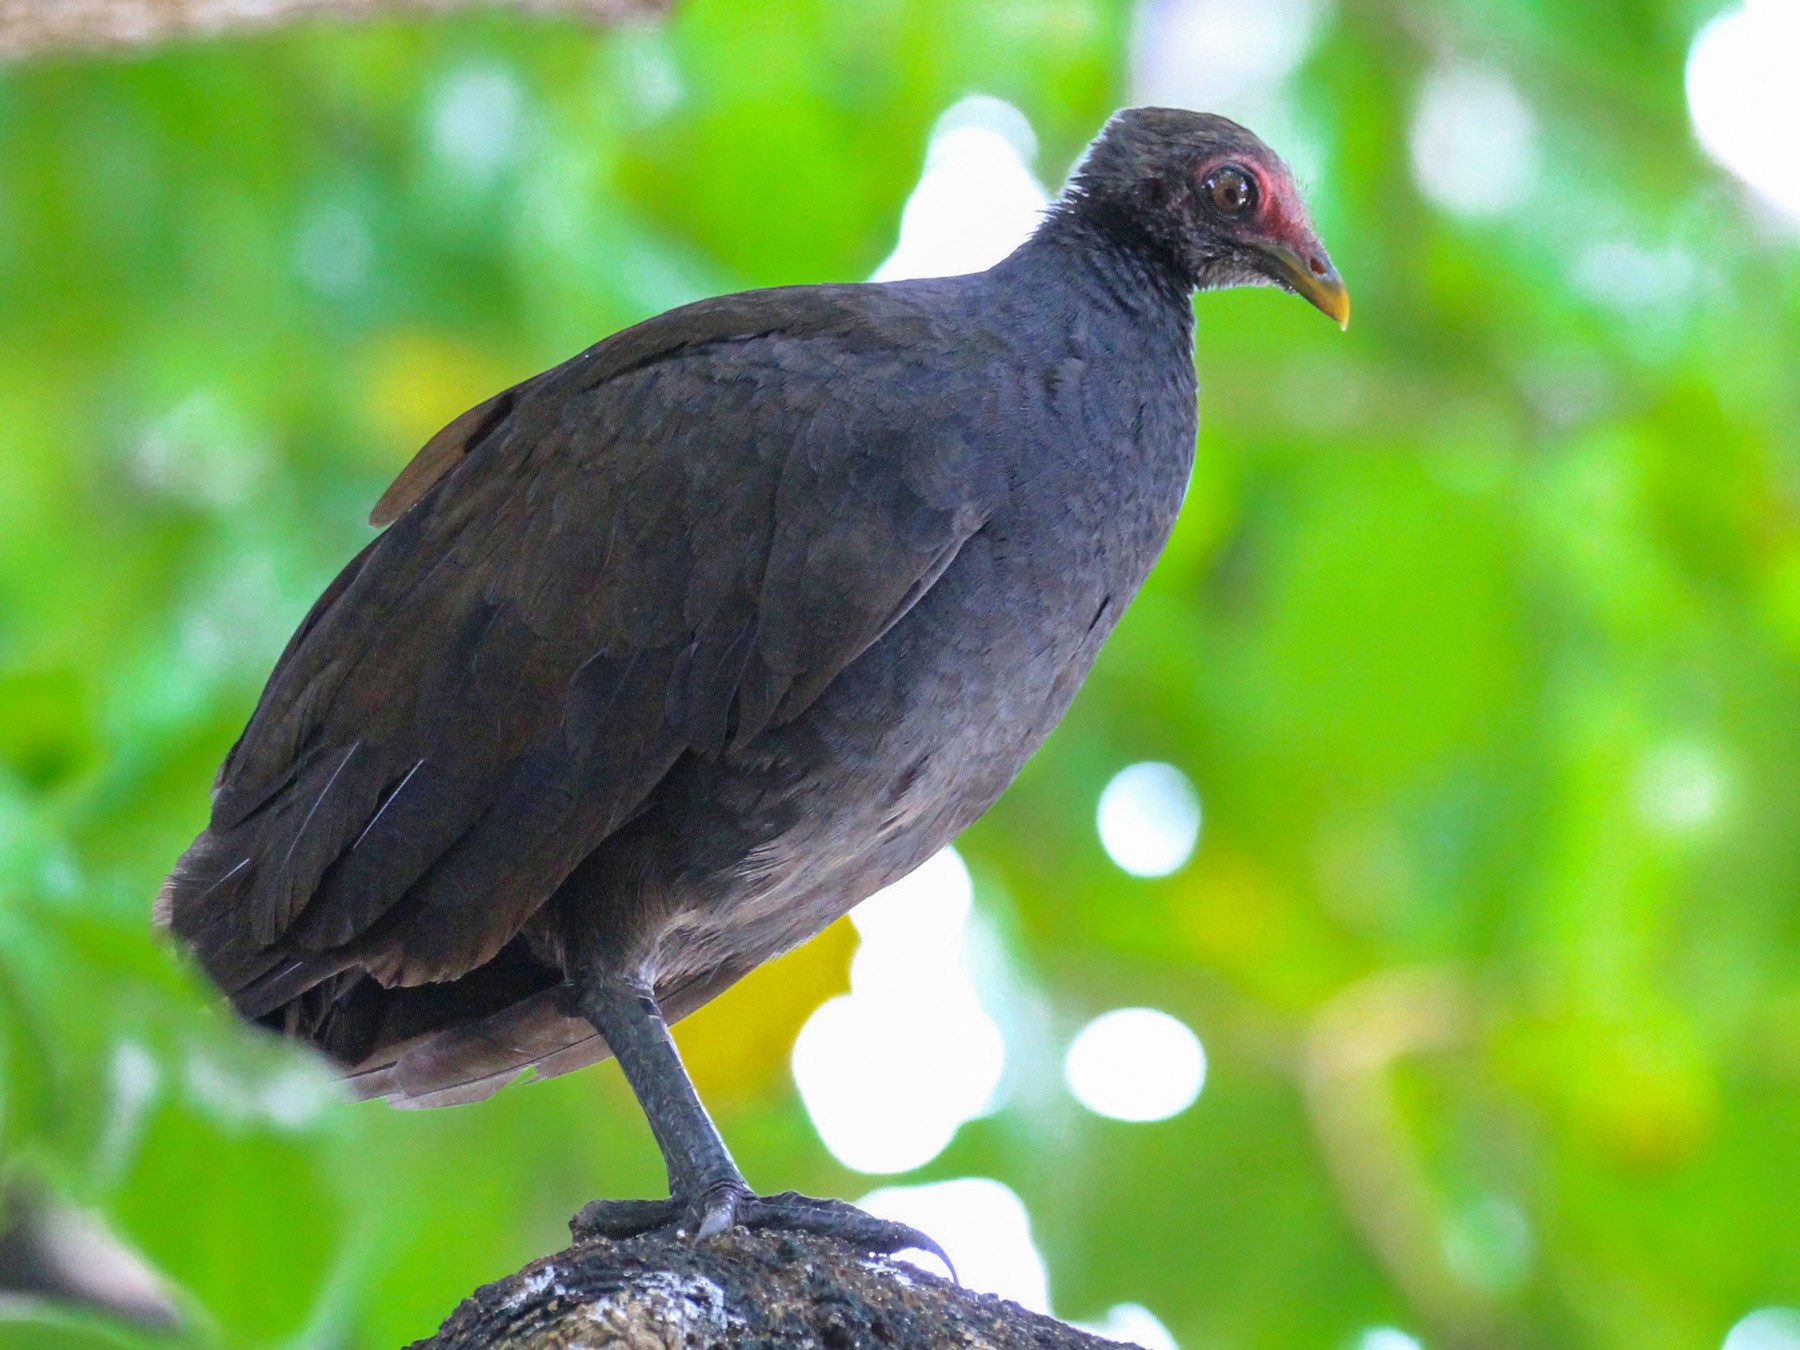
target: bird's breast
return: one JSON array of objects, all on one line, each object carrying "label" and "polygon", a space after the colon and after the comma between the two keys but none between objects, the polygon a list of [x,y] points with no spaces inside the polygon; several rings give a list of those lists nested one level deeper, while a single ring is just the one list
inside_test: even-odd
[{"label": "bird's breast", "polygon": [[695,873],[691,897],[657,945],[657,965],[670,978],[704,967],[723,948],[766,956],[794,945],[940,848],[991,806],[1062,718],[1099,650],[1168,539],[1190,474],[1194,441],[1194,388],[1189,357],[1147,372],[1109,352],[1064,351],[1049,361],[1015,363],[991,375],[985,407],[1000,414],[970,436],[999,458],[1007,488],[986,523],[964,542],[933,586],[793,722],[773,730],[743,759],[695,768],[706,782],[691,797],[713,841],[728,833],[737,842],[719,852],[738,857],[729,887]]}]

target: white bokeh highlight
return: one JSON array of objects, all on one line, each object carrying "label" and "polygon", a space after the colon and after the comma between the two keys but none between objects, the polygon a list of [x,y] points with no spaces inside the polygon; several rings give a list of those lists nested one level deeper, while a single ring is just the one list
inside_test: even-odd
[{"label": "white bokeh highlight", "polygon": [[1680,304],[1692,296],[1702,279],[1699,261],[1691,251],[1678,245],[1653,247],[1631,240],[1603,240],[1579,251],[1569,277],[1574,288],[1591,299],[1626,316],[1640,315],[1647,308]]},{"label": "white bokeh highlight", "polygon": [[1198,1097],[1204,1085],[1207,1065],[1203,1045],[1191,1029],[1171,1015],[1148,1007],[1112,1010],[1093,1019],[1074,1038],[1065,1057],[1064,1076],[1070,1091],[1081,1104],[1097,1114],[1122,1121],[1148,1122],[1166,1119],[1186,1110]]},{"label": "white bokeh highlight", "polygon": [[1456,63],[1432,71],[1421,84],[1410,130],[1412,172],[1421,191],[1432,203],[1455,214],[1476,218],[1499,215],[1523,205],[1536,186],[1540,163],[1538,119],[1509,77],[1496,69]]},{"label": "white bokeh highlight", "polygon": [[979,95],[963,99],[940,116],[929,141],[923,175],[904,207],[896,249],[872,274],[876,281],[963,274],[987,269],[1017,248],[1034,231],[1049,197],[1028,166],[1036,151],[1035,135],[1023,113],[1001,99]]},{"label": "white bokeh highlight", "polygon": [[1321,0],[1150,0],[1139,8],[1132,41],[1133,102],[1144,104],[1233,112],[1258,105],[1292,74],[1311,49],[1324,6]]},{"label": "white bokeh highlight", "polygon": [[1416,1338],[1400,1330],[1389,1327],[1377,1327],[1366,1330],[1356,1341],[1356,1350],[1424,1350],[1422,1343]]},{"label": "white bokeh highlight", "polygon": [[128,466],[134,480],[147,489],[193,505],[227,511],[251,499],[264,478],[272,471],[274,452],[270,438],[229,396],[219,389],[203,388],[190,392],[145,428],[130,448]]},{"label": "white bokeh highlight", "polygon": [[1083,1329],[1108,1339],[1138,1346],[1142,1350],[1179,1350],[1178,1344],[1165,1325],[1148,1309],[1137,1303],[1121,1303],[1114,1306],[1097,1322],[1074,1324]]},{"label": "white bokeh highlight", "polygon": [[123,1175],[138,1145],[152,1109],[163,1091],[163,1071],[157,1059],[144,1044],[127,1038],[114,1044],[110,1058],[108,1106],[100,1139],[92,1152],[91,1171],[94,1180],[110,1183]]},{"label": "white bokeh highlight", "polygon": [[[878,1189],[855,1201],[858,1207],[878,1217],[911,1225],[936,1239],[954,1264],[960,1281],[966,1288],[1002,1296],[1040,1313],[1050,1312],[1047,1270],[1032,1236],[1028,1213],[1018,1195],[998,1180],[977,1177]],[[907,1252],[901,1258],[935,1270],[941,1265],[928,1254]]]},{"label": "white bokeh highlight", "polygon": [[1793,0],[1748,0],[1714,18],[1699,31],[1690,49],[1685,74],[1687,100],[1696,135],[1707,153],[1800,227],[1800,82],[1793,75],[1800,58],[1800,4]]},{"label": "white bokeh highlight", "polygon": [[1123,769],[1108,782],[1099,799],[1096,823],[1102,846],[1115,864],[1135,877],[1159,877],[1173,873],[1186,864],[1194,852],[1200,834],[1202,814],[1199,795],[1192,782],[1174,765],[1146,760]]},{"label": "white bokeh highlight", "polygon": [[267,1125],[286,1132],[299,1132],[315,1124],[331,1106],[345,1099],[339,1080],[313,1059],[282,1059],[273,1063],[245,1064],[194,1046],[182,1064],[181,1082],[185,1098],[218,1124],[232,1131]]},{"label": "white bokeh highlight", "polygon": [[851,965],[851,993],[828,1000],[805,1023],[793,1049],[792,1071],[810,1118],[826,1147],[844,1166],[867,1174],[891,1174],[919,1168],[939,1155],[962,1124],[992,1109],[1005,1065],[1005,1045],[999,1029],[981,1005],[968,964],[968,923],[972,906],[972,881],[958,853],[947,847],[907,877],[864,901],[851,915],[861,943]]},{"label": "white bokeh highlight", "polygon": [[1715,755],[1703,745],[1677,742],[1656,748],[1643,758],[1633,778],[1632,789],[1638,814],[1645,823],[1660,832],[1677,835],[1698,832],[1717,820],[1726,798],[1726,777]]},{"label": "white bokeh highlight", "polygon": [[504,67],[479,62],[452,71],[433,93],[427,114],[428,136],[433,155],[455,175],[470,185],[485,185],[518,158],[526,129],[525,93],[518,79]]},{"label": "white bokeh highlight", "polygon": [[1800,1310],[1787,1307],[1767,1307],[1752,1312],[1734,1324],[1723,1341],[1722,1350],[1800,1350]]}]

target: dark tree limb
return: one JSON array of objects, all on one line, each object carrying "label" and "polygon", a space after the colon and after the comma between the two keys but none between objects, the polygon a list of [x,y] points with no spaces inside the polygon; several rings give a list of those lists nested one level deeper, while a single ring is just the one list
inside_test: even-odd
[{"label": "dark tree limb", "polygon": [[0,61],[68,51],[141,46],[177,38],[269,27],[309,19],[354,19],[504,7],[538,13],[576,15],[604,24],[658,16],[667,10],[669,0],[0,0]]},{"label": "dark tree limb", "polygon": [[735,1229],[697,1244],[670,1236],[585,1241],[479,1290],[455,1311],[434,1338],[417,1343],[413,1350],[672,1350],[846,1350],[860,1346],[892,1350],[1119,1350],[1119,1345],[989,1295],[973,1293],[908,1265],[865,1257],[827,1238]]}]

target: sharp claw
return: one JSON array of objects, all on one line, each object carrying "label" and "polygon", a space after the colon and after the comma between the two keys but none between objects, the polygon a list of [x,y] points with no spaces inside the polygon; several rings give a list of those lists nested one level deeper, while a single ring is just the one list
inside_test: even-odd
[{"label": "sharp claw", "polygon": [[698,1242],[717,1235],[732,1227],[736,1221],[735,1206],[728,1203],[714,1205],[708,1208],[696,1232],[694,1241]]},{"label": "sharp claw", "polygon": [[925,1233],[899,1222],[878,1219],[843,1201],[818,1199],[788,1192],[773,1196],[748,1198],[737,1219],[750,1227],[788,1228],[834,1237],[875,1253],[888,1254],[910,1249],[928,1253],[941,1261],[955,1284],[961,1284],[954,1265],[943,1248]]},{"label": "sharp claw", "polygon": [[877,1219],[854,1211],[863,1221],[861,1234],[853,1230],[842,1233],[848,1237],[862,1236],[866,1246],[890,1255],[905,1250],[916,1250],[932,1255],[942,1262],[954,1284],[960,1285],[960,1278],[952,1261],[945,1250],[930,1236],[909,1225]]},{"label": "sharp claw", "polygon": [[960,1287],[961,1281],[954,1264],[941,1246],[927,1235],[907,1226],[908,1246],[913,1249],[925,1252],[934,1256],[943,1263],[953,1283]]},{"label": "sharp claw", "polygon": [[728,1183],[714,1186],[701,1194],[702,1216],[694,1234],[694,1240],[698,1242],[720,1234],[738,1223],[746,1201],[752,1198],[742,1184]]}]

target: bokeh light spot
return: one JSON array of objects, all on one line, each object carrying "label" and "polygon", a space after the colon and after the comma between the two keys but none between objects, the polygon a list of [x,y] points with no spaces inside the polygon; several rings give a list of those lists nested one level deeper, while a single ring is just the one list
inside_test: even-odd
[{"label": "bokeh light spot", "polygon": [[947,1146],[962,1123],[991,1109],[1006,1061],[1001,1032],[979,1001],[966,958],[966,927],[972,906],[972,881],[956,851],[946,848],[906,877],[863,902],[851,915],[861,943],[851,966],[851,994],[826,1001],[805,1023],[793,1049],[792,1070],[808,1114],[826,1147],[848,1168],[870,1174],[897,1173],[925,1165]]},{"label": "bokeh light spot", "polygon": [[485,183],[517,157],[525,126],[525,97],[517,78],[503,67],[478,63],[453,72],[434,93],[428,115],[430,146],[439,160],[470,183]]},{"label": "bokeh light spot", "polygon": [[1137,1303],[1115,1304],[1098,1322],[1075,1324],[1083,1329],[1105,1338],[1137,1346],[1144,1350],[1179,1350],[1178,1344],[1165,1325],[1148,1309]]},{"label": "bokeh light spot", "polygon": [[1577,290],[1599,303],[1629,315],[1638,315],[1647,307],[1680,304],[1694,293],[1701,279],[1700,266],[1691,252],[1679,246],[1651,247],[1629,240],[1609,240],[1585,248],[1576,259],[1570,278]]},{"label": "bokeh light spot", "polygon": [[1133,38],[1133,100],[1140,103],[1232,112],[1237,103],[1260,101],[1296,68],[1310,50],[1322,5],[1316,0],[1152,0],[1140,8]]},{"label": "bokeh light spot", "polygon": [[146,489],[199,506],[225,512],[245,504],[272,470],[275,454],[266,431],[220,389],[202,388],[187,395],[147,427],[131,449],[130,466],[134,479]]},{"label": "bokeh light spot", "polygon": [[1688,744],[1665,745],[1647,755],[1636,773],[1633,793],[1641,819],[1656,829],[1671,834],[1691,833],[1707,826],[1718,816],[1725,799],[1725,777],[1715,757],[1701,746]]},{"label": "bokeh light spot", "polygon": [[1356,1350],[1423,1350],[1422,1343],[1414,1337],[1392,1327],[1377,1327],[1366,1330],[1356,1341]]},{"label": "bokeh light spot", "polygon": [[1744,4],[1715,17],[1699,31],[1690,49],[1686,69],[1686,89],[1689,111],[1698,139],[1710,156],[1800,224],[1800,150],[1796,146],[1796,127],[1800,127],[1800,82],[1793,79],[1793,69],[1800,56],[1800,5],[1791,0],[1749,0]]},{"label": "bokeh light spot", "polygon": [[1083,1028],[1071,1043],[1065,1061],[1065,1079],[1073,1095],[1092,1112],[1114,1119],[1136,1122],[1163,1120],[1185,1110],[1197,1099],[1205,1082],[1206,1058],[1200,1039],[1179,1019],[1150,1008],[1124,1008],[1100,1015]]},{"label": "bokeh light spot", "polygon": [[[998,1180],[974,1177],[901,1187],[884,1187],[857,1200],[858,1207],[878,1217],[911,1225],[930,1235],[944,1248],[965,1288],[996,1294],[1039,1312],[1049,1312],[1048,1278],[1043,1259],[1032,1237],[1028,1212],[1017,1194]],[[941,1265],[930,1255],[908,1252],[901,1257],[933,1270]]]},{"label": "bokeh light spot", "polygon": [[1000,99],[977,95],[962,100],[940,116],[929,141],[924,172],[903,210],[896,250],[875,270],[873,281],[963,274],[987,269],[1018,247],[1034,230],[1049,197],[1027,166],[1035,151],[1035,136],[1023,112]]},{"label": "bokeh light spot", "polygon": [[1748,1314],[1732,1327],[1724,1340],[1722,1350],[1800,1350],[1800,1310],[1787,1307],[1767,1307]]},{"label": "bokeh light spot", "polygon": [[1538,130],[1536,115],[1510,80],[1498,70],[1457,64],[1430,73],[1421,88],[1409,136],[1414,177],[1424,195],[1438,206],[1457,214],[1475,217],[1498,215],[1522,204],[1533,190],[1539,173]]},{"label": "bokeh light spot", "polygon": [[1200,798],[1192,782],[1176,766],[1158,762],[1141,762],[1127,767],[1112,778],[1101,793],[1096,824],[1103,847],[1116,865],[1136,877],[1159,877],[1175,872],[1191,858],[1198,840],[1202,817]]}]

